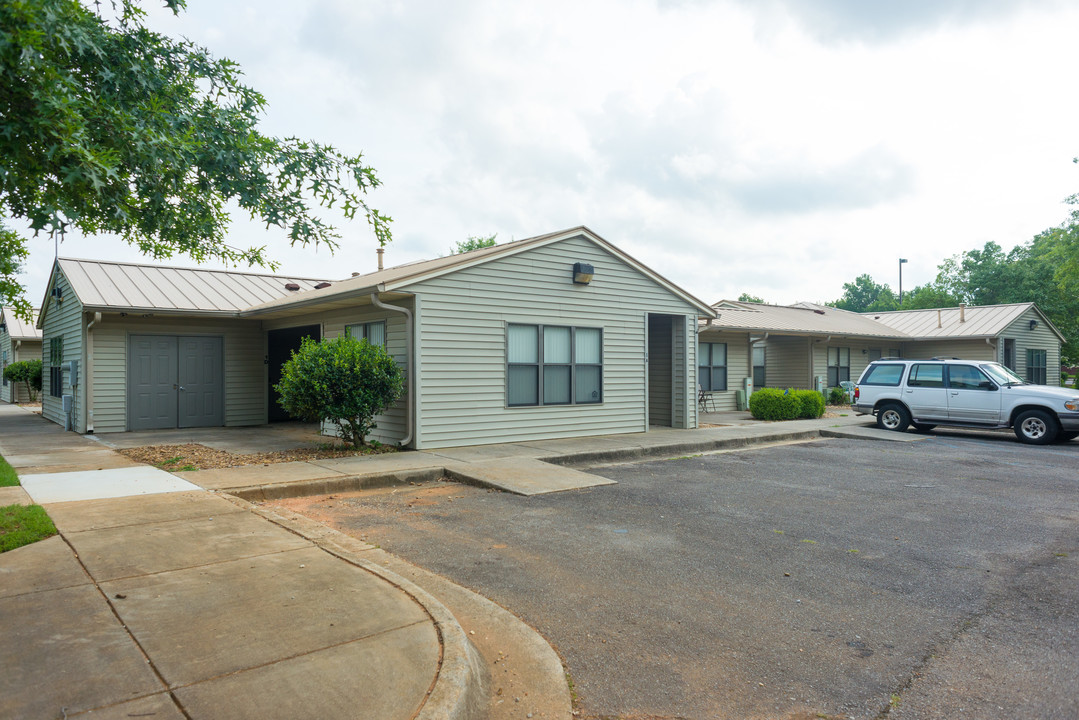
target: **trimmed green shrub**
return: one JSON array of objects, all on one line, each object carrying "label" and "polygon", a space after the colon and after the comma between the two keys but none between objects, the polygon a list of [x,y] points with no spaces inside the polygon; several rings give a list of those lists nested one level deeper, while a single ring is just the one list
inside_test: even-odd
[{"label": "trimmed green shrub", "polygon": [[42,361],[37,359],[16,362],[9,365],[3,371],[4,378],[11,382],[24,382],[31,402],[36,402],[38,393],[42,388]]},{"label": "trimmed green shrub", "polygon": [[829,389],[828,404],[831,405],[845,405],[850,403],[849,397],[845,389],[841,387],[833,387]]},{"label": "trimmed green shrub", "polygon": [[798,417],[801,407],[800,401],[793,395],[776,388],[762,388],[752,393],[749,400],[750,411],[754,418],[762,420],[789,420]]},{"label": "trimmed green shrub", "polygon": [[813,419],[821,417],[826,409],[823,394],[813,390],[794,390],[790,393],[799,401],[800,409],[799,418],[808,419]]},{"label": "trimmed green shrub", "polygon": [[280,395],[279,403],[292,417],[309,422],[331,422],[337,424],[339,435],[347,444],[357,447],[365,445],[365,438],[376,426],[373,417],[382,412],[400,397],[403,391],[403,377],[399,367],[383,348],[349,336],[319,342],[305,338],[300,349],[282,366],[281,381],[274,387]]}]

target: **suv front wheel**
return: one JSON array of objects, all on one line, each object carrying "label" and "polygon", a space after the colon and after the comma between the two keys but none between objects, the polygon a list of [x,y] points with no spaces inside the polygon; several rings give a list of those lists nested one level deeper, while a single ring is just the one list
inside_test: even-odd
[{"label": "suv front wheel", "polygon": [[1048,412],[1041,410],[1027,410],[1017,416],[1013,424],[1014,432],[1020,441],[1031,444],[1043,445],[1052,443],[1056,438],[1059,432],[1059,427],[1054,417]]},{"label": "suv front wheel", "polygon": [[882,429],[900,432],[905,431],[909,426],[911,419],[910,415],[904,406],[896,403],[889,403],[882,406],[877,414],[877,426]]}]

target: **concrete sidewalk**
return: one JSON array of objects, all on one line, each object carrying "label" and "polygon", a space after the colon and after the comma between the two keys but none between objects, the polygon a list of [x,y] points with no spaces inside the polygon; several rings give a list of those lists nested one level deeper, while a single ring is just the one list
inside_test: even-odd
[{"label": "concrete sidewalk", "polygon": [[[304,534],[257,513],[246,503],[199,489],[178,492],[175,488],[123,497],[44,503],[61,535],[0,556],[0,717],[25,718],[93,717],[228,718],[358,717],[389,718],[477,717],[486,703],[484,670],[459,623],[441,603],[413,583],[362,556],[372,547],[347,538]],[[15,406],[0,406],[0,451],[33,487],[34,469],[64,467],[79,476],[78,491],[120,471],[100,468],[124,464],[115,453],[79,435],[54,431],[54,425]],[[35,486],[56,489],[56,482]]]},{"label": "concrete sidewalk", "polygon": [[[520,687],[532,688],[529,707],[543,707],[534,717],[570,717],[570,700],[559,659],[544,640],[505,611],[462,588],[396,560],[373,547],[302,518],[282,516],[245,502],[447,477],[526,495],[611,483],[584,470],[590,466],[847,435],[911,442],[917,437],[874,431],[866,418],[848,417],[784,423],[736,422],[693,430],[652,429],[649,433],[504,444],[169,474],[128,460],[98,440],[78,436],[15,406],[0,405],[0,451],[23,477],[18,502],[39,496],[62,535],[0,556],[0,664],[0,717],[114,717],[149,714],[164,718],[377,717],[479,717],[491,708],[485,684],[491,659],[478,657],[458,619],[424,587],[436,592],[477,630],[503,637],[520,654]],[[260,447],[285,437],[278,431],[270,441],[255,429],[245,429],[243,447]],[[502,717],[525,716],[524,708],[502,706]],[[219,444],[233,429],[219,428]]]},{"label": "concrete sidewalk", "polygon": [[522,495],[532,495],[613,484],[612,480],[588,473],[586,468],[606,464],[738,449],[762,444],[806,441],[829,437],[850,437],[900,442],[918,441],[922,436],[882,431],[872,427],[872,418],[849,415],[838,417],[775,423],[757,422],[744,413],[716,414],[709,418],[727,423],[690,430],[651,427],[650,432],[482,445],[411,452],[172,473],[206,489],[223,491],[251,501],[274,500],[300,496],[353,491],[365,488],[435,480],[445,478]]}]

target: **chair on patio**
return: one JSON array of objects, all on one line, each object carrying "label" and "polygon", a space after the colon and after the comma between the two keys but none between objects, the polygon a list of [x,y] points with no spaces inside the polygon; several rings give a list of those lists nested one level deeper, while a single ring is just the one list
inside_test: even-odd
[{"label": "chair on patio", "polygon": [[711,412],[716,412],[713,393],[712,391],[705,391],[702,386],[698,383],[698,403],[699,409],[703,412],[709,412],[708,407],[711,406]]}]

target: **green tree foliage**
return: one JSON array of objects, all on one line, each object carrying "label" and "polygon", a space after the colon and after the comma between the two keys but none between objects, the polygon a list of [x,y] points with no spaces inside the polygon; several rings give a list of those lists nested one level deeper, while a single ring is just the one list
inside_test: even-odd
[{"label": "green tree foliage", "polygon": [[745,292],[743,292],[738,298],[738,302],[755,303],[760,304],[764,304],[765,302],[763,299]]},{"label": "green tree foliage", "polygon": [[[315,214],[316,208],[337,206],[347,220],[364,214],[381,246],[390,240],[388,218],[366,204],[366,192],[380,184],[373,169],[362,163],[362,156],[343,155],[332,147],[290,137],[281,139],[261,134],[256,124],[267,103],[261,94],[241,83],[240,66],[227,59],[216,59],[203,47],[148,30],[139,0],[116,0],[116,18],[106,18],[80,0],[3,0],[0,11],[0,212],[28,221],[35,233],[62,234],[71,226],[86,234],[115,233],[155,259],[183,252],[199,262],[215,257],[231,264],[274,265],[262,247],[240,248],[225,243],[230,201],[261,222],[284,229],[292,243],[337,246],[338,231]],[[175,14],[185,6],[185,0],[164,0]]]},{"label": "green tree foliage", "polygon": [[484,237],[474,236],[470,236],[466,241],[458,241],[455,247],[450,250],[451,254],[459,254],[482,248],[491,247],[497,244],[497,233]]},{"label": "green tree foliage", "polygon": [[843,283],[844,292],[842,297],[829,305],[853,312],[877,312],[898,309],[898,300],[895,294],[888,285],[881,285],[875,282],[869,274],[862,274],[850,283]]},{"label": "green tree foliage", "polygon": [[27,321],[32,320],[32,305],[25,296],[25,287],[19,282],[18,277],[23,262],[28,256],[25,240],[16,233],[0,223],[0,305],[10,306],[14,308],[17,315]]},{"label": "green tree foliage", "polygon": [[38,393],[42,388],[42,382],[43,362],[39,359],[14,362],[3,369],[3,377],[10,382],[24,382],[30,402],[36,402]]},{"label": "green tree foliage", "polygon": [[300,349],[283,365],[281,381],[274,387],[280,395],[279,404],[292,416],[307,422],[331,422],[337,425],[339,435],[347,444],[357,447],[365,445],[365,439],[376,426],[372,419],[399,398],[403,391],[403,376],[397,364],[381,347],[347,336],[319,342],[305,338]]}]

